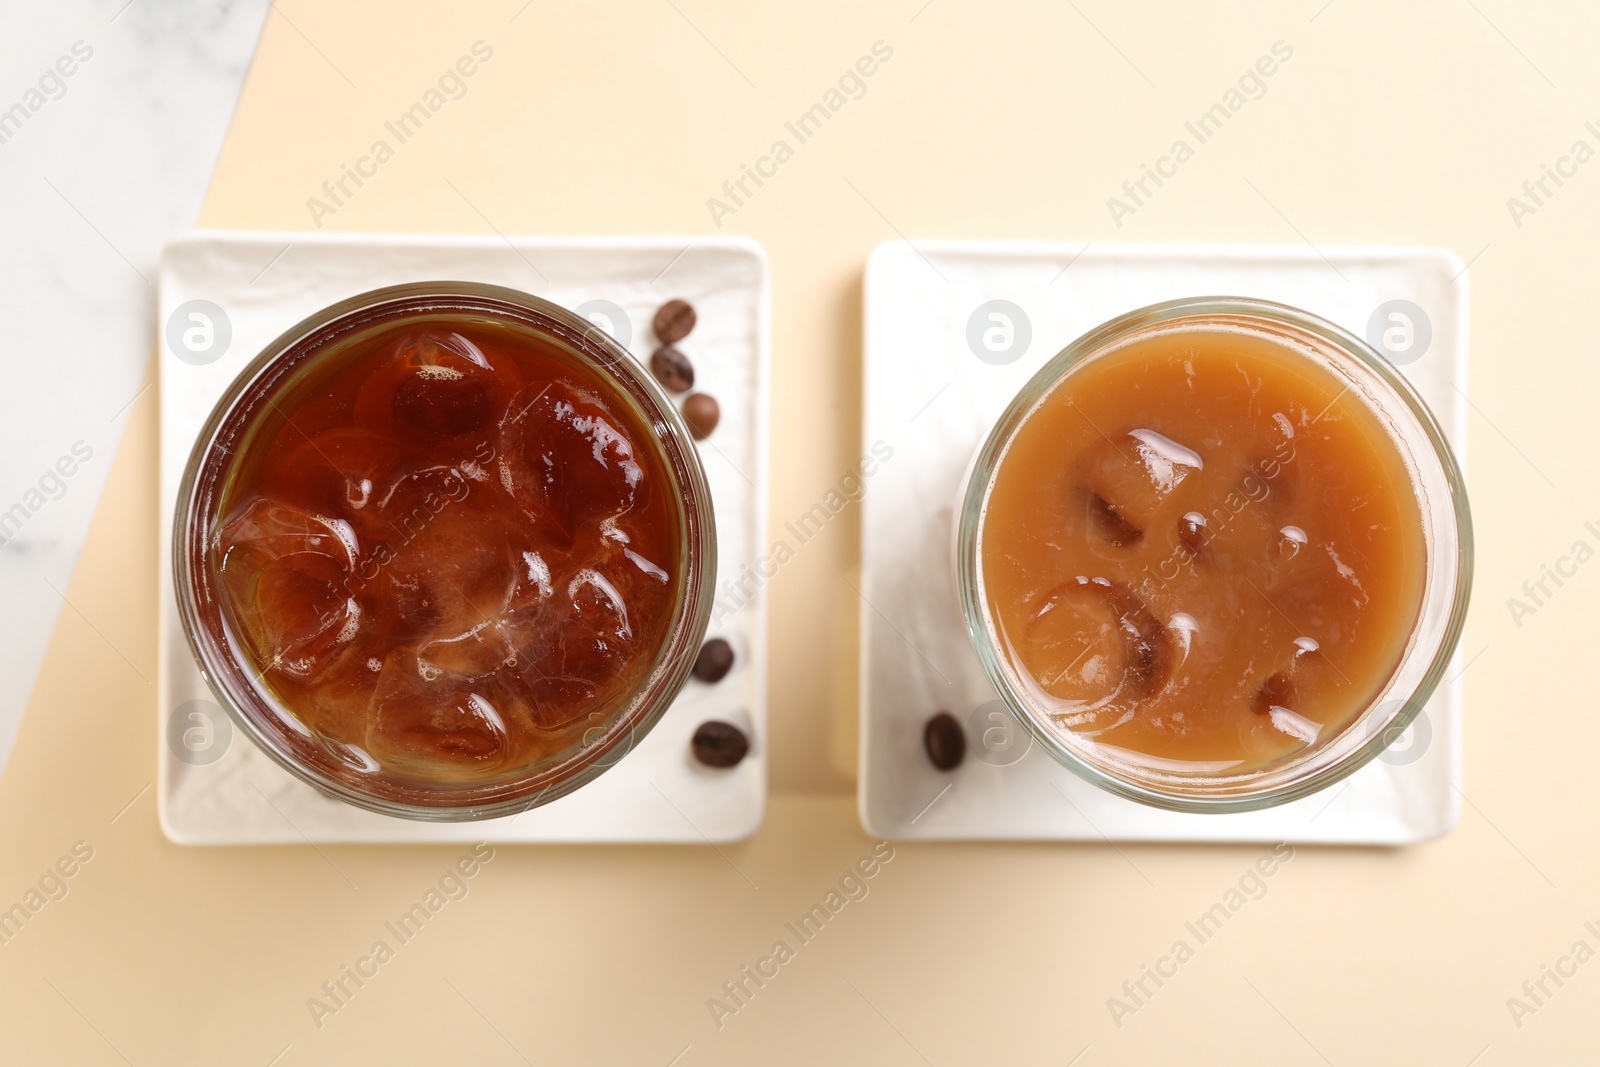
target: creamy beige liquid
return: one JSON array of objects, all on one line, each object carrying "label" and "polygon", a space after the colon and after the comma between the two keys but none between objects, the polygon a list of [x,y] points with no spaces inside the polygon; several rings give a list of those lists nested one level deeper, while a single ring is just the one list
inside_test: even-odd
[{"label": "creamy beige liquid", "polygon": [[1209,328],[1148,337],[1074,370],[1022,423],[998,465],[979,531],[983,593],[1003,653],[1034,703],[1061,726],[1148,764],[1208,772],[1243,771],[1329,741],[1378,693],[1397,667],[1421,607],[1425,562],[1423,523],[1402,458],[1374,411],[1335,374],[1267,338]]}]

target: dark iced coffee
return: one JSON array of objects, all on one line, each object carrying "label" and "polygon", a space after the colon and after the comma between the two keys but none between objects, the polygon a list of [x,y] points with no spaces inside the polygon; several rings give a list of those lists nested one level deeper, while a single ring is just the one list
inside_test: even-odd
[{"label": "dark iced coffee", "polygon": [[294,745],[313,745],[351,773],[427,790],[492,787],[572,758],[634,707],[681,625],[689,544],[682,458],[669,455],[667,433],[615,379],[539,330],[470,311],[408,308],[369,320],[273,383],[252,424],[240,429],[227,474],[217,479],[214,529],[204,549],[230,643]]}]

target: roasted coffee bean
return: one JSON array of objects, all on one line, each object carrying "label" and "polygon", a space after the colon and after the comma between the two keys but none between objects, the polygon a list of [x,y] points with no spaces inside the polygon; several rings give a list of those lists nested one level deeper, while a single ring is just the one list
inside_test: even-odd
[{"label": "roasted coffee bean", "polygon": [[695,758],[704,765],[717,768],[727,768],[737,765],[748,754],[749,742],[743,731],[729,723],[710,719],[700,725],[693,736],[691,746]]},{"label": "roasted coffee bean", "polygon": [[713,683],[718,682],[728,674],[735,661],[734,653],[730,644],[722,638],[713,638],[705,642],[698,654],[693,666],[693,675],[703,681]]},{"label": "roasted coffee bean", "polygon": [[697,320],[696,313],[691,305],[680,299],[673,299],[661,306],[656,313],[653,320],[653,328],[658,339],[665,345],[670,345],[687,336],[693,329]]},{"label": "roasted coffee bean", "polygon": [[693,436],[697,439],[708,438],[716,428],[720,419],[720,406],[712,396],[702,393],[694,393],[686,398],[683,408],[683,415]]},{"label": "roasted coffee bean", "polygon": [[692,388],[694,381],[694,366],[683,353],[670,345],[665,345],[657,350],[651,357],[650,365],[653,375],[665,388],[674,393],[682,393]]},{"label": "roasted coffee bean", "polygon": [[941,770],[952,770],[961,763],[966,751],[966,739],[960,723],[948,712],[940,712],[928,720],[925,726],[923,740],[928,757],[935,767]]}]

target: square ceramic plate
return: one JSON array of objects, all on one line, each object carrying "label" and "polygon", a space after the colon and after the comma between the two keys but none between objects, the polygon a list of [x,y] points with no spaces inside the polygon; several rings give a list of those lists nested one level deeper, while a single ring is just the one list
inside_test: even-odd
[{"label": "square ceramic plate", "polygon": [[[1457,665],[1410,730],[1385,755],[1327,792],[1270,810],[1232,815],[1193,815],[1162,811],[1112,796],[1088,784],[1036,747],[1012,720],[987,718],[995,695],[969,642],[955,586],[951,549],[954,500],[964,469],[977,446],[1022,384],[1069,342],[1096,325],[1141,306],[1184,296],[1244,296],[1294,304],[1366,337],[1373,321],[1392,326],[1383,305],[1400,299],[1421,308],[1408,348],[1393,359],[1434,411],[1459,456],[1464,445],[1467,301],[1465,267],[1450,253],[1432,249],[1105,245],[899,241],[878,246],[867,265],[864,307],[864,445],[893,451],[868,482],[863,514],[860,814],[871,833],[905,839],[1179,840],[1404,844],[1439,836],[1454,826],[1459,814],[1461,687]],[[923,750],[922,726],[938,710],[949,710],[965,723],[969,757],[951,774],[934,769]]]},{"label": "square ceramic plate", "polygon": [[[448,236],[201,232],[173,241],[163,256],[160,285],[160,483],[161,533],[159,810],[163,831],[175,842],[197,844],[325,842],[692,842],[733,840],[751,834],[762,821],[765,801],[765,601],[759,593],[735,612],[717,612],[708,635],[727,637],[739,658],[733,673],[715,686],[692,680],[656,727],[612,769],[571,795],[516,817],[462,824],[412,822],[371,813],[329,798],[287,774],[230,725],[197,670],[177,619],[170,564],[172,518],[179,479],[202,424],[227,385],[266,344],[308,315],[343,298],[388,285],[427,280],[467,280],[517,288],[584,314],[645,359],[656,344],[650,325],[657,306],[676,296],[698,309],[698,325],[679,346],[696,364],[698,386],[721,402],[721,425],[700,448],[716,511],[720,575],[737,574],[766,542],[769,289],[767,261],[760,246],[748,240],[701,238],[489,238]],[[690,757],[688,740],[700,722],[714,717],[742,725],[753,739],[750,755],[733,770],[709,771]]]}]

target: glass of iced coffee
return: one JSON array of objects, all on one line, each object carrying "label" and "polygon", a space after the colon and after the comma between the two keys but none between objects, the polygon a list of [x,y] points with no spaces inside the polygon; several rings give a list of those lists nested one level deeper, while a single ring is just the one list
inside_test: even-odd
[{"label": "glass of iced coffee", "polygon": [[1471,529],[1464,487],[1448,442],[1425,404],[1403,377],[1355,336],[1301,310],[1255,300],[1201,297],[1146,307],[1105,324],[1069,345],[1024,386],[982,443],[962,492],[956,537],[958,581],[969,631],[991,682],[1046,750],[1081,776],[1119,795],[1169,809],[1202,812],[1251,810],[1299,798],[1352,774],[1404,730],[1437,686],[1460,636],[1471,581]]},{"label": "glass of iced coffee", "polygon": [[183,624],[200,669],[240,727],[272,758],[303,780],[340,799],[378,812],[415,819],[462,820],[510,814],[566,795],[614,764],[660,718],[688,677],[707,625],[715,574],[715,531],[709,491],[689,430],[652,376],[609,336],[569,311],[524,293],[488,285],[443,282],[399,286],[357,296],[311,316],[272,343],[228,388],[195,444],[179,493],[173,546],[175,585]]}]

